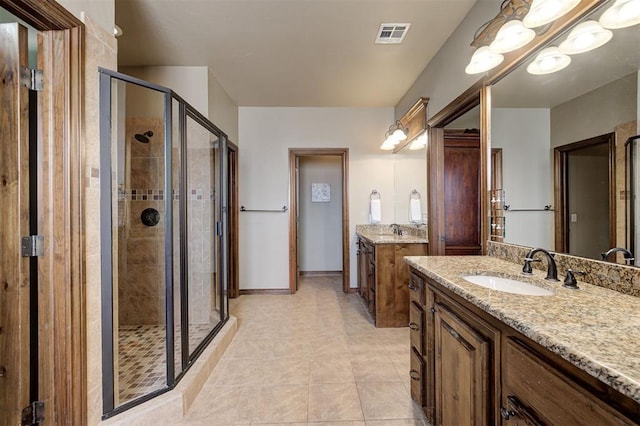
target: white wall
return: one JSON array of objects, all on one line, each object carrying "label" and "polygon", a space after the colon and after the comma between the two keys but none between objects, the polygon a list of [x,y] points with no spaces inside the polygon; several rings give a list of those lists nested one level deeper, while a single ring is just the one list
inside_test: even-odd
[{"label": "white wall", "polygon": [[[201,66],[157,66],[153,67],[121,67],[118,71],[171,89],[209,119],[229,137],[233,142],[238,143],[238,107],[221,86],[209,68]],[[150,110],[147,105],[146,110]]]},{"label": "white wall", "polygon": [[398,119],[412,106],[419,97],[423,96],[431,98],[428,105],[429,116],[433,116],[480,79],[482,75],[468,75],[464,71],[475,49],[470,46],[476,30],[483,24],[496,16],[499,11],[501,0],[482,0],[477,2],[454,32],[426,67],[395,107],[395,115]]},{"label": "white wall", "polygon": [[[342,263],[342,162],[340,156],[315,156],[313,157],[301,157],[299,161],[299,253],[300,271],[342,271],[343,267]],[[330,185],[330,202],[312,202],[312,183],[325,183]]]},{"label": "white wall", "polygon": [[638,101],[637,88],[638,82],[636,72],[585,94],[551,109],[551,128],[552,134],[551,147],[556,147],[608,133],[613,132],[617,126],[623,123],[631,122],[637,119],[637,105]]},{"label": "white wall", "polygon": [[[380,150],[381,139],[393,118],[393,108],[283,108],[239,107],[239,138],[241,145],[239,160],[239,203],[250,209],[276,209],[289,205],[288,148],[349,148],[349,222],[351,287],[356,287],[355,225],[367,223],[369,193],[376,188],[382,195],[382,221],[388,223],[393,219],[394,178],[393,158],[386,152]],[[240,289],[288,289],[288,262],[289,214],[275,213],[248,213],[240,213]]]},{"label": "white wall", "polygon": [[[553,203],[551,179],[550,144],[550,109],[518,109],[492,108],[491,113],[491,134],[492,148],[503,148],[503,184],[505,191],[506,204],[510,205],[512,209],[541,209],[546,205]],[[534,247],[553,248],[553,212],[505,212],[506,220],[506,231],[505,242]]]},{"label": "white wall", "polygon": [[113,35],[115,20],[115,0],[57,0],[57,2],[80,19],[82,19],[82,13],[85,13],[91,17],[92,22],[101,26],[108,34]]}]

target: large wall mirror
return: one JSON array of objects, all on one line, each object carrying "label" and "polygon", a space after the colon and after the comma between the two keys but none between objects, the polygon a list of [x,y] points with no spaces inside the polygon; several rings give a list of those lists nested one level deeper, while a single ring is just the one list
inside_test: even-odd
[{"label": "large wall mirror", "polygon": [[[638,132],[640,48],[640,26],[612,30],[613,36],[609,42],[592,51],[571,55],[571,64],[559,71],[542,75],[530,74],[527,69],[533,57],[491,87],[491,108],[492,188],[501,187],[505,192],[505,227],[504,242],[552,249],[583,257],[601,259],[601,254],[613,247],[633,248],[637,232],[631,228],[630,201],[638,198],[626,181],[626,165],[625,143]],[[586,19],[597,20],[612,2],[608,2]],[[556,46],[567,38],[567,32],[550,44]]]},{"label": "large wall mirror", "polygon": [[426,163],[426,150],[424,146],[419,149],[412,149],[412,143],[408,143],[399,151],[393,154],[394,162],[394,192],[395,196],[394,205],[394,223],[401,224],[418,224],[410,217],[410,199],[414,190],[420,195],[420,223],[426,223],[427,205],[427,186]]}]

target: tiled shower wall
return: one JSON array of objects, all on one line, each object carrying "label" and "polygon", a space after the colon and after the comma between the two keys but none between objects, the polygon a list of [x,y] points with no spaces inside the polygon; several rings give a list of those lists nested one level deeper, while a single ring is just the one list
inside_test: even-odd
[{"label": "tiled shower wall", "polygon": [[[118,232],[119,240],[118,303],[119,325],[165,324],[164,241],[164,195],[162,191],[164,184],[164,131],[162,118],[127,118],[125,125],[125,145],[124,184],[119,184],[118,197]],[[160,222],[154,226],[145,226],[140,219],[142,211],[148,208],[155,208],[160,214]],[[149,131],[154,132],[147,145],[137,141],[133,135]]]},{"label": "tiled shower wall", "polygon": [[[164,239],[165,235],[164,218],[164,131],[162,118],[126,118],[125,179],[119,190],[118,211],[119,258],[118,303],[119,320],[121,325],[165,324]],[[212,185],[214,158],[209,135],[200,135],[200,131],[192,129],[188,135],[188,192],[189,308],[190,324],[209,324],[212,320],[213,304],[216,298],[211,285],[215,280],[214,251],[214,189]],[[179,193],[175,189],[171,195],[174,201],[174,271],[179,271],[179,247],[177,243]],[[160,214],[160,222],[154,226],[145,226],[140,219],[142,211],[148,208],[155,208]],[[142,134],[150,130],[153,134],[148,144],[137,142],[134,134]],[[174,171],[178,170],[179,158],[177,149],[173,150]],[[178,290],[176,286],[176,320],[179,320]]]}]

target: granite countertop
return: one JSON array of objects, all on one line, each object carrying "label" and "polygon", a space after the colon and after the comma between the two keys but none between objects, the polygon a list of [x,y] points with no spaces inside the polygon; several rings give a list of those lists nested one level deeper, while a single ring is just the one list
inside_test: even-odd
[{"label": "granite countertop", "polygon": [[[356,225],[356,234],[373,244],[425,244],[429,242],[426,235],[426,228],[420,228],[408,225]],[[394,234],[394,229],[402,231],[402,235],[398,235]]]},{"label": "granite countertop", "polygon": [[379,234],[364,232],[360,232],[358,235],[373,244],[387,244],[428,243],[428,239],[407,235]]},{"label": "granite countertop", "polygon": [[[442,256],[438,257],[412,256],[403,258],[408,264],[453,292],[608,385],[625,395],[640,403],[640,298],[578,281],[579,290],[573,290],[563,287],[561,282],[551,282],[543,279],[547,273],[534,270],[533,276],[522,275],[522,266],[498,258],[486,256]],[[461,276],[475,274],[495,275],[516,278],[556,291],[552,296],[527,296],[491,290],[468,282]]]}]

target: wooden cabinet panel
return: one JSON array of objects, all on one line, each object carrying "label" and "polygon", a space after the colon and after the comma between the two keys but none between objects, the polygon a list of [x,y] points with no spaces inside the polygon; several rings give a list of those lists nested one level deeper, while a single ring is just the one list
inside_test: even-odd
[{"label": "wooden cabinet panel", "polygon": [[419,354],[415,348],[411,348],[411,369],[409,373],[411,381],[411,398],[422,406],[424,401],[424,358]]},{"label": "wooden cabinet panel", "polygon": [[425,288],[424,282],[419,276],[412,272],[409,272],[409,282],[408,286],[410,295],[410,299],[416,303],[421,306],[425,304]]},{"label": "wooden cabinet panel", "polygon": [[444,205],[445,227],[445,255],[470,255],[481,254],[480,222],[481,218],[480,199],[480,146],[479,133],[450,133],[445,131],[444,140]]},{"label": "wooden cabinet panel", "polygon": [[624,417],[611,408],[583,390],[577,383],[533,353],[522,344],[512,339],[507,339],[505,346],[503,404],[508,404],[507,398],[512,397],[512,401],[518,401],[545,424],[569,425],[628,425],[635,424]]},{"label": "wooden cabinet panel", "polygon": [[435,372],[436,394],[436,425],[454,425],[458,426],[489,425],[489,418],[488,396],[490,390],[488,385],[489,357],[489,345],[485,337],[479,334],[471,327],[441,305],[436,305],[435,320]]},{"label": "wooden cabinet panel", "polygon": [[410,320],[409,324],[410,332],[410,341],[413,348],[415,348],[421,356],[424,355],[424,312],[422,308],[414,302],[411,302],[409,308],[409,314]]},{"label": "wooden cabinet panel", "polygon": [[358,275],[358,279],[359,293],[365,300],[368,305],[368,290],[367,279],[368,269],[367,250],[367,246],[361,239],[358,243],[357,260],[358,269],[357,271]]}]

